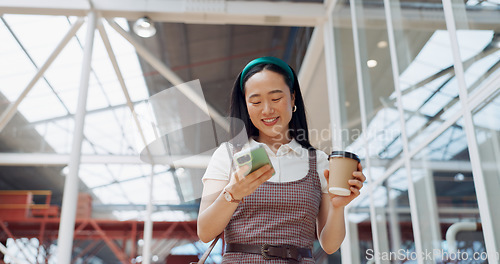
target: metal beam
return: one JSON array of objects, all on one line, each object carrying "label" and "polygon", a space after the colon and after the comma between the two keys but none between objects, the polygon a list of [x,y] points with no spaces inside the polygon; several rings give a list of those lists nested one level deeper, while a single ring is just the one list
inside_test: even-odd
[{"label": "metal beam", "polygon": [[92,220],[91,218],[90,223],[105,242],[106,244],[111,250],[119,260],[122,263],[128,263],[127,259],[127,255],[120,249],[114,241],[114,240],[107,236],[106,234],[96,222],[93,218]]},{"label": "metal beam", "polygon": [[[439,30],[439,29],[446,30],[445,16],[443,12],[442,5],[438,3],[429,5],[430,4],[413,3],[415,4],[401,2],[401,17],[403,18],[401,27],[406,29]],[[468,6],[467,19],[469,23],[474,25],[474,29],[481,30],[491,30],[500,29],[500,24],[497,22],[499,9],[494,7],[478,7]],[[376,5],[366,6],[363,7],[363,15],[366,22],[362,25],[366,28],[386,29],[386,18],[382,1],[377,1]],[[350,8],[347,4],[335,9],[336,26],[343,28],[351,28],[349,11]]]},{"label": "metal beam", "polygon": [[97,244],[101,242],[102,241],[96,240],[87,245],[86,247],[81,250],[77,256],[73,257],[71,264],[73,264],[75,263],[91,250],[97,246]]},{"label": "metal beam", "polygon": [[207,103],[205,99],[194,91],[190,86],[184,85],[184,81],[174,72],[142,45],[132,36],[121,27],[113,20],[107,20],[108,24],[114,29],[134,47],[137,53],[174,86],[178,86],[178,90],[182,93],[210,117],[218,124],[227,131],[229,131],[229,124],[226,118],[221,115],[217,110]]},{"label": "metal beam", "polygon": [[[477,208],[452,207],[438,207],[437,210],[439,214],[461,214],[459,215],[468,214],[479,214],[479,209]],[[401,207],[391,208],[385,207],[387,208],[377,208],[377,210],[381,210],[386,213],[406,214],[410,214],[410,207]],[[370,213],[369,208],[365,207],[354,207],[350,209],[350,213]]]},{"label": "metal beam", "polygon": [[[145,211],[147,205],[143,204],[94,204],[92,207],[93,212],[100,212],[121,211]],[[171,211],[176,210],[196,212],[199,210],[199,204],[156,204],[152,206],[153,211]]]},{"label": "metal beam", "polygon": [[[429,161],[411,160],[411,167],[415,169],[429,169],[433,171],[450,172],[471,172],[472,168],[469,161],[452,161],[454,160],[446,161]],[[393,159],[372,159],[372,166],[377,167],[384,167],[386,168],[392,165]],[[490,164],[490,166],[494,166],[496,164]]]},{"label": "metal beam", "polygon": [[154,183],[154,163],[151,167],[151,172],[148,178],[148,183],[149,187],[148,194],[148,203],[146,207],[146,212],[143,233],[143,238],[144,244],[142,249],[143,263],[146,264],[151,264],[151,250],[152,242],[153,226],[152,215],[153,211],[154,187],[153,189]]},{"label": "metal beam", "polygon": [[[399,214],[396,213],[397,204],[397,200],[398,196],[394,197],[395,198],[391,197],[392,188],[388,182],[385,182],[387,201],[387,206],[384,208],[387,208],[387,213],[389,217],[390,237],[390,242],[391,242],[390,246],[391,250],[395,251],[401,248],[401,231],[398,224],[399,222]],[[358,208],[353,208],[352,211]]]},{"label": "metal beam", "polygon": [[[267,1],[215,1],[211,4],[206,3],[192,4],[196,1],[180,0],[150,0],[146,1],[124,0],[94,1],[95,9],[105,18],[122,17],[131,20],[135,20],[146,14],[156,21],[163,22],[207,24],[262,25],[277,26],[294,26],[313,27],[325,19],[327,14],[332,12],[335,6],[339,6],[338,1],[329,1],[326,7],[324,3],[275,2]],[[0,9],[3,14],[29,14],[79,16],[85,16],[90,8],[88,0],[75,0],[71,1],[59,0],[40,1],[30,0],[1,0]],[[443,11],[439,5],[404,6],[402,13],[404,19],[404,27],[413,28],[446,29]],[[492,30],[500,28],[498,22],[498,8],[472,7],[467,8],[476,10],[480,8],[480,12],[471,12],[467,13],[468,21],[478,29]],[[386,24],[383,6],[372,5],[365,8],[366,26],[372,28],[385,28]],[[348,6],[343,6],[335,11],[335,15],[340,27],[350,27],[350,18]]]},{"label": "metal beam", "polygon": [[457,27],[456,15],[459,22],[463,21],[463,17],[456,14],[460,15],[465,14],[465,7],[457,1],[443,0],[444,13],[446,17],[446,25],[447,25],[454,62],[454,68],[458,84],[460,100],[462,108],[465,132],[467,140],[470,160],[472,165],[474,181],[474,185],[477,196],[477,201],[483,227],[483,232],[485,244],[489,258],[488,262],[491,264],[499,263],[499,260],[493,257],[500,247],[500,226],[497,221],[493,221],[500,213],[500,211],[495,203],[498,199],[497,191],[499,186],[498,179],[492,179],[486,176],[483,170],[482,165],[476,132],[474,125],[473,114],[474,107],[470,105],[468,88],[465,77],[465,70],[460,52],[459,43],[457,37],[457,30],[466,28]]},{"label": "metal beam", "polygon": [[90,75],[94,41],[97,17],[96,12],[89,12],[87,18],[87,25],[86,40],[84,49],[77,106],[75,117],[75,123],[70,157],[68,166],[69,170],[65,180],[62,206],[61,213],[61,219],[59,229],[57,260],[58,263],[71,263],[72,250],[78,193],[78,180],[80,164],[81,164],[82,144],[84,136],[84,127]]},{"label": "metal beam", "polygon": [[[35,153],[0,153],[0,166],[66,166],[69,162],[69,154]],[[434,171],[449,172],[471,172],[472,168],[469,161],[426,161],[424,165],[423,161],[412,160],[412,168],[428,168]],[[136,165],[144,164],[137,155],[82,155],[81,160],[81,164],[132,164]],[[191,168],[198,168],[202,169],[206,168],[210,160],[211,156],[207,155],[197,155],[196,157],[186,156],[172,156],[170,160],[175,160],[176,167]],[[377,167],[386,167],[393,166],[393,160],[377,159],[372,159],[372,166]],[[483,163],[484,169],[495,168],[496,164],[492,163]],[[166,163],[162,165],[174,165],[165,158]],[[180,159],[183,163],[179,163]]]},{"label": "metal beam", "polygon": [[30,0],[8,0],[0,2],[0,9],[3,14],[32,14],[51,15],[74,16],[82,17],[86,16],[88,11],[90,8],[88,1],[81,0],[69,1],[60,0],[39,2]]},{"label": "metal beam", "polygon": [[[146,1],[124,0],[108,0],[106,1],[94,1],[94,8],[103,17],[109,18],[122,17],[132,20],[138,19],[146,14],[155,21],[206,24],[238,24],[261,25],[302,26],[314,26],[319,18],[324,16],[324,4],[259,1],[214,1],[214,3],[203,3],[191,1],[175,0],[152,0]],[[5,0],[0,2],[0,10],[7,14],[32,14],[78,16],[85,16],[90,8],[87,0],[76,0],[72,1],[56,0],[42,2],[30,0]]]},{"label": "metal beam", "polygon": [[[361,125],[362,131],[368,131],[368,114],[367,110],[370,109],[368,105],[369,95],[365,95],[365,92],[369,92],[371,88],[369,84],[366,80],[367,73],[362,66],[362,61],[366,61],[366,47],[364,47],[364,30],[362,26],[358,27],[358,22],[366,21],[363,15],[362,1],[358,0],[349,0],[352,22],[352,27],[355,61],[357,88],[358,88],[359,106],[361,121]],[[363,150],[367,153],[365,163],[366,176],[368,191],[370,197],[369,204],[370,210],[371,228],[373,240],[373,249],[377,252],[381,252],[379,233],[381,233],[378,229],[377,218],[373,196],[375,188],[371,174],[372,167],[368,139],[366,133],[363,133],[363,142],[364,146]],[[419,252],[419,242],[418,237],[415,237],[415,243],[418,254]],[[380,260],[376,260],[376,264],[380,264]]]},{"label": "metal beam", "polygon": [[[147,141],[144,132],[136,112],[134,109],[134,105],[131,99],[122,74],[119,67],[115,54],[113,50],[107,34],[104,28],[102,21],[104,19],[99,19],[97,24],[97,28],[101,36],[101,38],[108,54],[109,58],[111,62],[123,93],[126,99],[127,105],[128,106],[138,130],[141,137],[142,142],[146,147]],[[148,148],[146,148],[147,154],[151,161],[151,154]]]},{"label": "metal beam", "polygon": [[[0,153],[0,166],[64,166],[69,164],[70,158],[70,154],[35,153]],[[161,160],[163,165],[173,166],[173,161],[175,161],[175,165],[176,167],[205,169],[210,161],[211,156],[207,155],[199,155],[193,156],[188,155],[184,156],[155,157],[155,160]],[[81,164],[145,164],[142,160],[141,162],[139,155],[81,155]]]},{"label": "metal beam", "polygon": [[[26,125],[32,127],[38,125],[47,123],[61,121],[59,120],[73,119],[75,115],[74,114],[71,114],[62,116],[51,117],[53,118],[44,119],[32,122]],[[87,115],[97,114],[98,113],[110,111],[121,108],[128,107],[128,103],[124,104],[117,104],[119,105],[108,106],[87,111]],[[132,102],[133,106],[141,104],[146,103],[149,101],[146,99],[142,100],[140,100]]]},{"label": "metal beam", "polygon": [[318,62],[323,54],[324,47],[324,43],[323,36],[324,35],[323,28],[323,24],[320,24],[315,27],[313,32],[304,57],[298,76],[299,81],[300,81],[303,98],[306,99],[309,91],[310,83],[316,73],[316,69]]}]

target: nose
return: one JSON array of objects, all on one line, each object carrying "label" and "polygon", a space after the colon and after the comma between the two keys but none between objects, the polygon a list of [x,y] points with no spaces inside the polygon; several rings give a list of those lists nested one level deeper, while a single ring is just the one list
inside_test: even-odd
[{"label": "nose", "polygon": [[267,103],[263,103],[263,108],[262,113],[265,115],[269,115],[273,113],[274,113],[274,109],[272,105],[272,104],[265,102]]}]

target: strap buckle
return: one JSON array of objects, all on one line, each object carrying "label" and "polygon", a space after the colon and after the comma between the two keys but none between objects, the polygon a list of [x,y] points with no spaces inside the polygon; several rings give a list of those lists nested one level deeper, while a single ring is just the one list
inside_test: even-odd
[{"label": "strap buckle", "polygon": [[[278,258],[287,259],[292,259],[296,261],[301,261],[302,257],[298,251],[298,248],[291,246],[283,245],[285,246],[278,246],[266,244],[263,244],[261,248],[261,255],[265,258],[263,259],[269,260]],[[279,250],[273,250],[273,252],[270,252],[270,247],[278,249]]]},{"label": "strap buckle", "polygon": [[261,255],[265,258],[263,259],[269,260],[274,259],[274,258],[268,255],[269,249],[269,247],[272,245],[267,244],[263,244],[261,248]]}]

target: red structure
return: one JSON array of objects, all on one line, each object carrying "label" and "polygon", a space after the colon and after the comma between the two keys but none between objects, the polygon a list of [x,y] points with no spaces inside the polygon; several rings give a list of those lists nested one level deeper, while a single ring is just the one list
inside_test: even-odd
[{"label": "red structure", "polygon": [[[14,239],[25,238],[38,238],[40,247],[50,244],[57,239],[60,220],[58,206],[50,205],[51,191],[0,191],[0,242],[4,244],[8,238]],[[86,255],[91,255],[94,250],[97,254],[97,242],[103,241],[121,263],[130,263],[138,256],[137,247],[138,239],[143,238],[144,222],[140,221],[124,221],[91,219],[89,211],[91,207],[87,206],[88,200],[84,200],[83,205],[78,207],[74,233],[74,240],[79,242],[92,241],[75,257],[73,261]],[[182,239],[193,242],[198,241],[196,230],[196,221],[188,222],[153,222],[153,238],[157,241],[152,247],[153,251],[159,245],[160,241],[171,239]],[[33,204],[32,200],[35,195],[41,195],[46,197],[44,205]],[[0,254],[0,264],[4,256]],[[194,256],[185,256],[186,260]],[[21,246],[20,251],[24,254]],[[40,250],[41,253],[47,250]]]}]

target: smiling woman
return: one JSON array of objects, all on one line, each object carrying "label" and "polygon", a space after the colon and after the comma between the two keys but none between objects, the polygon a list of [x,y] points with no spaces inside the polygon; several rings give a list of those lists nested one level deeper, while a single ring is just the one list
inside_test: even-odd
[{"label": "smiling woman", "polygon": [[273,151],[277,151],[280,145],[288,143],[291,139],[288,129],[288,125],[292,117],[292,110],[294,107],[295,97],[286,84],[282,75],[269,70],[264,70],[255,74],[246,83],[245,94],[246,104],[251,121],[260,132],[257,141],[269,145]]},{"label": "smiling woman", "polygon": [[[243,120],[249,141],[244,145],[224,144],[214,153],[203,178],[204,186],[198,221],[198,235],[202,241],[208,242],[224,231],[226,248],[222,263],[262,263],[269,259],[273,259],[275,263],[288,263],[293,260],[303,263],[315,263],[312,254],[313,242],[318,239],[323,249],[330,254],[338,249],[345,235],[344,220],[344,207],[358,196],[365,178],[361,171],[361,165],[353,175],[353,179],[349,181],[351,192],[349,196],[341,197],[329,194],[327,190],[328,174],[327,154],[312,147],[309,140],[304,104],[295,72],[289,65],[279,59],[272,57],[263,57],[250,62],[243,70],[235,81],[232,93],[230,115],[235,120]],[[266,165],[248,174],[245,166],[232,170],[232,155],[242,149],[260,147],[264,148],[273,166]],[[231,123],[231,130],[234,138],[241,129],[236,123]],[[314,237],[317,229],[318,238]]]},{"label": "smiling woman", "polygon": [[[262,101],[264,96],[269,100],[280,105],[287,103],[289,108],[284,110],[289,110],[289,120],[286,122],[281,122],[279,128],[288,127],[286,133],[280,134],[289,141],[293,138],[302,146],[307,149],[313,148],[309,142],[308,128],[304,104],[299,83],[296,77],[294,70],[283,61],[273,57],[261,57],[249,63],[238,77],[235,83],[231,97],[231,101],[230,116],[236,118],[240,119],[244,122],[247,133],[250,137],[258,138],[260,134],[257,125],[263,123],[259,122],[254,122],[253,117],[254,110],[250,103]],[[262,114],[267,120],[272,122],[274,117],[279,117],[267,114],[263,112]],[[236,126],[232,126],[232,135],[236,136],[239,131]],[[267,111],[273,111],[277,108],[268,106]],[[276,130],[279,126],[274,126],[270,129]],[[287,117],[282,116],[281,121]],[[282,130],[279,132],[286,132]]]}]

